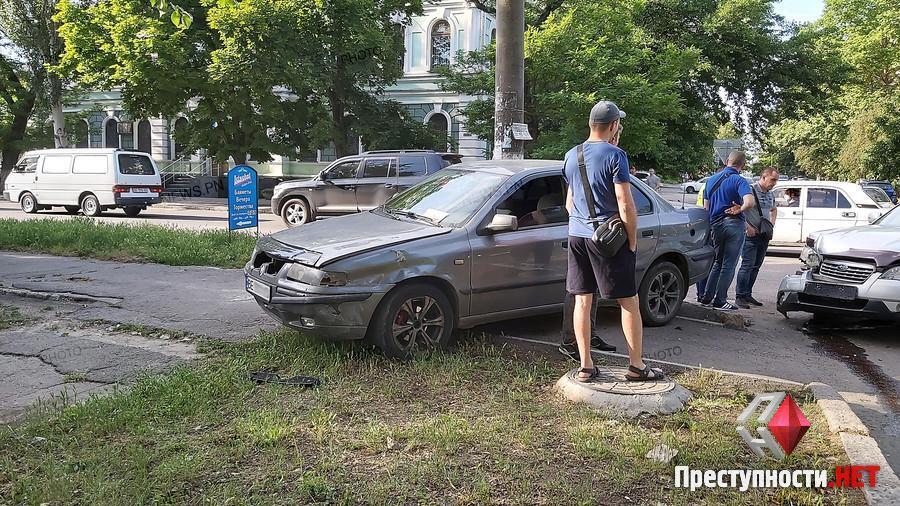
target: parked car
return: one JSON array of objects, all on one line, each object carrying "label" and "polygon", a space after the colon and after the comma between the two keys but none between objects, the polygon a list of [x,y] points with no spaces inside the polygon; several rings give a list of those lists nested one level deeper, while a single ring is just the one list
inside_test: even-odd
[{"label": "parked car", "polygon": [[647,182],[646,181],[649,176],[649,172],[643,171],[635,171],[633,175],[643,182]]},{"label": "parked car", "polygon": [[72,215],[80,211],[86,216],[99,216],[103,211],[115,208],[122,208],[127,216],[134,217],[149,206],[160,202],[162,187],[160,175],[154,161],[146,153],[125,151],[109,148],[88,148],[84,149],[54,149],[30,151],[22,155],[7,179],[4,195],[9,201],[19,202],[23,212],[32,213],[61,206]]},{"label": "parked car", "polygon": [[817,232],[810,235],[801,257],[808,269],[801,273],[785,277],[780,284],[777,300],[777,309],[785,315],[790,311],[802,311],[817,314],[839,314],[873,319],[900,320],[900,211],[895,208],[869,225]]},{"label": "parked car", "polygon": [[[504,160],[465,163],[441,170],[372,211],[310,223],[261,238],[245,269],[247,288],[264,310],[286,325],[332,339],[353,340],[367,337],[390,356],[406,357],[420,342],[431,346],[445,344],[453,330],[495,321],[560,311],[564,299],[567,264],[568,226],[561,162],[540,160]],[[706,244],[709,227],[707,213],[701,209],[677,210],[636,178],[632,178],[632,189],[639,215],[638,254],[635,274],[639,287],[641,313],[646,326],[664,325],[677,314],[689,286],[707,275],[713,259],[712,249]]]},{"label": "parked car", "polygon": [[883,190],[893,204],[898,204],[898,199],[897,194],[891,182],[880,180],[862,180],[858,183],[864,188],[877,188]]},{"label": "parked car", "polygon": [[681,186],[682,191],[690,194],[694,194],[699,192],[701,188],[711,176],[707,176],[695,181],[690,181],[682,183]]},{"label": "parked car", "polygon": [[[857,184],[846,182],[824,181],[779,181],[773,190],[775,202],[778,207],[772,243],[776,245],[794,245],[801,246],[810,234],[822,230],[868,224],[870,219],[877,219],[892,205],[883,193],[864,189]],[[788,196],[789,190],[800,192],[798,200],[790,201]]]},{"label": "parked car", "polygon": [[315,220],[317,216],[346,214],[373,209],[397,193],[419,182],[426,176],[461,161],[460,155],[453,153],[441,153],[423,150],[408,150],[404,151],[369,151],[361,154],[340,158],[325,168],[312,180],[282,182],[276,186],[271,201],[272,212],[282,218],[287,226],[294,227]]}]

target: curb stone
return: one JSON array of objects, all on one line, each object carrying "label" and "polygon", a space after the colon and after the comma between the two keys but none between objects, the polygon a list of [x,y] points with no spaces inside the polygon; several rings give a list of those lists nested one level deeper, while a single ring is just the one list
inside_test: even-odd
[{"label": "curb stone", "polygon": [[738,312],[727,312],[705,307],[689,302],[685,302],[679,311],[679,316],[691,318],[720,324],[727,328],[735,330],[747,330],[751,324],[751,320],[746,316]]},{"label": "curb stone", "polygon": [[816,398],[817,403],[822,410],[831,431],[838,434],[851,465],[880,465],[877,487],[873,488],[866,487],[862,489],[868,504],[896,504],[900,494],[900,480],[885,458],[877,442],[869,435],[869,431],[836,390],[830,386],[822,383],[814,382],[806,385]]}]

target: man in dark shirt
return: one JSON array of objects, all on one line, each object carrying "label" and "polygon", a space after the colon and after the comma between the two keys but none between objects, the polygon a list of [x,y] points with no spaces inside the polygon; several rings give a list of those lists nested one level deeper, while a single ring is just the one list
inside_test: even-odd
[{"label": "man in dark shirt", "polygon": [[[642,360],[642,324],[637,295],[635,276],[635,264],[637,241],[637,215],[630,187],[629,163],[626,153],[610,142],[617,133],[620,121],[625,116],[614,103],[603,101],[595,105],[590,114],[590,135],[587,141],[566,153],[563,174],[569,186],[566,205],[570,218],[569,223],[567,291],[575,295],[574,324],[581,365],[574,378],[579,381],[590,381],[600,373],[594,365],[590,351],[590,314],[595,292],[605,299],[616,299],[621,308],[623,330],[628,348],[630,366],[626,378],[632,381],[658,380],[664,376],[661,370],[647,367]],[[592,239],[595,224],[592,219],[586,192],[590,192],[598,222],[619,215],[627,233],[627,242],[612,256],[604,256]],[[579,160],[582,156],[586,171],[587,187],[583,184]]]},{"label": "man in dark shirt", "polygon": [[746,153],[739,151],[735,151],[729,154],[727,166],[706,182],[704,207],[709,211],[712,241],[715,251],[715,259],[706,283],[702,304],[726,311],[736,310],[737,306],[727,301],[727,294],[734,277],[737,264],[745,238],[745,222],[743,212],[753,208],[755,201],[749,184],[740,174],[746,164]]}]

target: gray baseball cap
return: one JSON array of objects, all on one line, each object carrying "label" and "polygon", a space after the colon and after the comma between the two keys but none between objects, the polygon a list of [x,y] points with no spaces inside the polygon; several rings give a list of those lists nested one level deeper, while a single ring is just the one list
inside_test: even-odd
[{"label": "gray baseball cap", "polygon": [[592,108],[589,119],[589,122],[593,124],[608,124],[626,117],[626,113],[620,110],[615,103],[608,101],[600,101]]}]

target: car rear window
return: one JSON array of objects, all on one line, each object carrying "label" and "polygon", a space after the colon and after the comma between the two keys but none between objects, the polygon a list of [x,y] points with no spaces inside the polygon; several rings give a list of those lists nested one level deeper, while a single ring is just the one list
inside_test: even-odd
[{"label": "car rear window", "polygon": [[122,175],[155,175],[155,169],[149,157],[143,155],[133,154],[119,154],[118,157],[119,170]]},{"label": "car rear window", "polygon": [[401,156],[399,159],[399,177],[405,177],[424,176],[426,172],[425,156]]},{"label": "car rear window", "polygon": [[882,189],[878,187],[867,187],[863,188],[864,192],[877,203],[886,203],[891,201],[886,192]]}]

